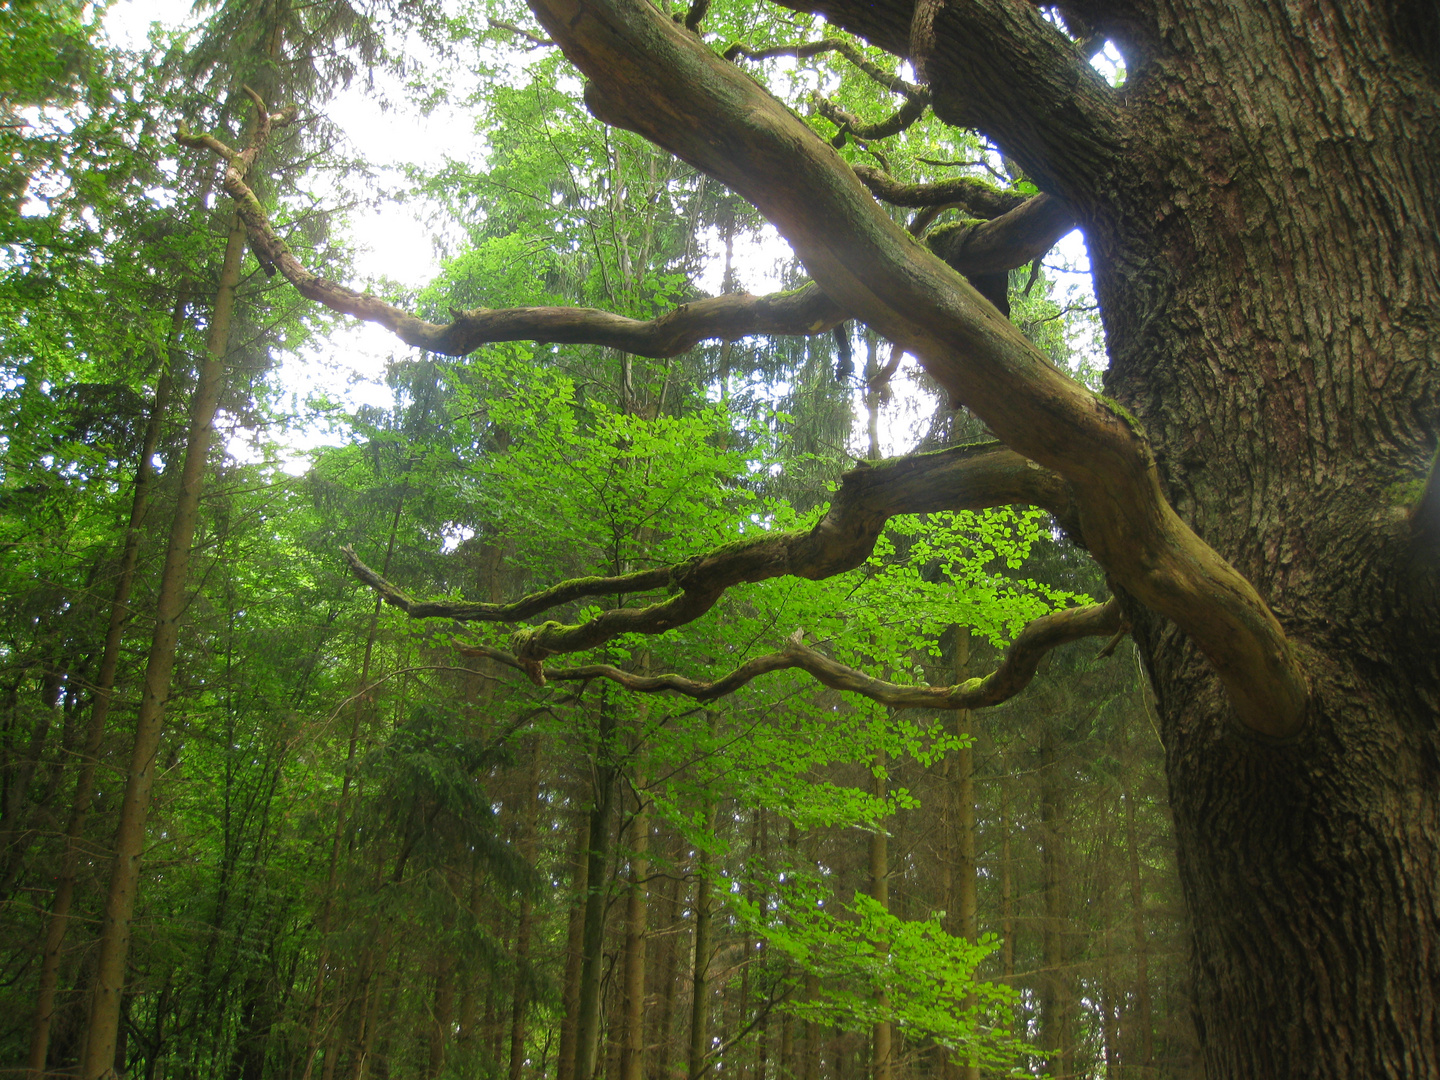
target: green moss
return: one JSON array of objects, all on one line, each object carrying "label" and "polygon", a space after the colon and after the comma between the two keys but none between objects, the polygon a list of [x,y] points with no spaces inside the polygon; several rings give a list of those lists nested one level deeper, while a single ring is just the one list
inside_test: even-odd
[{"label": "green moss", "polygon": [[1385,501],[1391,505],[1412,507],[1420,501],[1425,489],[1425,478],[1416,478],[1411,480],[1398,482],[1389,486],[1385,491]]},{"label": "green moss", "polygon": [[1142,439],[1146,438],[1143,427],[1139,421],[1129,410],[1116,400],[1102,394],[1095,394],[1096,398],[1104,404],[1115,414],[1122,419],[1133,432]]}]

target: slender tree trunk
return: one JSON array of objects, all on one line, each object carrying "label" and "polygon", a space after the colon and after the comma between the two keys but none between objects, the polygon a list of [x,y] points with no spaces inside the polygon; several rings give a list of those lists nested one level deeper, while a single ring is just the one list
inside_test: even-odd
[{"label": "slender tree trunk", "polygon": [[[820,1025],[814,1021],[806,1020],[804,1027],[804,1060],[802,1080],[819,1080],[821,1067],[821,1038]],[[804,992],[807,1000],[813,1000],[819,995],[820,985],[818,977],[812,973],[807,972],[805,977]]]},{"label": "slender tree trunk", "polygon": [[[769,1047],[768,1024],[769,1013],[768,1006],[762,1003],[761,1007],[765,1009],[755,1026],[756,1046],[754,1080],[766,1080]],[[769,856],[768,823],[763,804],[757,808],[758,855],[762,883],[769,883]],[[748,955],[747,966],[754,966],[758,974],[764,972],[765,943],[763,938]],[[762,884],[758,905],[762,924],[766,921],[768,910],[768,884]]]},{"label": "slender tree trunk", "polygon": [[644,800],[644,781],[637,776],[634,784],[639,804],[632,822],[630,885],[627,898],[624,961],[624,1039],[621,1053],[619,1080],[643,1080],[645,1026],[644,1022],[647,900],[649,825],[648,807]]},{"label": "slender tree trunk", "polygon": [[[869,870],[871,894],[883,909],[889,910],[888,877],[888,836],[878,825],[869,837]],[[892,1080],[892,1031],[890,1023],[882,1021],[873,1025],[871,1063],[872,1080]],[[885,753],[881,748],[875,754],[876,776],[874,781],[876,798],[882,799],[886,796]],[[884,991],[877,988],[882,1009],[886,1003]]]},{"label": "slender tree trunk", "polygon": [[576,1071],[581,977],[583,968],[586,901],[589,894],[588,884],[590,823],[588,814],[577,815],[577,831],[572,859],[572,896],[568,924],[566,959],[562,996],[562,1018],[557,1061],[557,1080],[576,1080]]},{"label": "slender tree trunk", "polygon": [[607,867],[610,848],[611,815],[616,769],[601,757],[608,754],[608,725],[602,720],[595,769],[594,799],[589,821],[587,882],[578,1011],[576,1080],[594,1080],[599,1062],[599,1047],[604,934],[608,887]]},{"label": "slender tree trunk", "polygon": [[81,1076],[83,1080],[100,1080],[114,1072],[123,986],[145,834],[165,708],[169,693],[185,596],[185,588],[205,468],[221,389],[244,247],[244,229],[237,215],[233,214],[209,336],[191,406],[190,424],[176,505],[158,595],[155,628],[144,681],[134,743],[115,841],[115,860],[102,925]]},{"label": "slender tree trunk", "polygon": [[1012,813],[1011,780],[1007,763],[1002,756],[1000,764],[1000,826],[1001,840],[1000,863],[1001,923],[1002,944],[1001,949],[1001,972],[1003,980],[1012,985],[1015,972],[1015,929],[1012,842]]},{"label": "slender tree trunk", "polygon": [[[339,863],[346,830],[350,791],[354,778],[362,721],[374,715],[368,686],[383,599],[376,597],[366,636],[360,678],[360,698],[354,705],[340,797],[336,808],[324,897],[318,928],[320,948],[308,1022],[303,1080],[311,1080],[315,1057],[322,1039],[321,1020],[325,989],[330,961],[329,936],[338,881]],[[403,490],[397,497],[391,520],[385,555],[382,564],[381,576],[388,574],[395,546],[404,498]]]},{"label": "slender tree trunk", "polygon": [[436,964],[435,988],[433,1010],[430,1018],[428,1067],[426,1073],[427,1080],[437,1080],[445,1070],[446,1050],[450,1037],[455,998],[455,968],[453,958],[443,953]]},{"label": "slender tree trunk", "polygon": [[1041,1003],[1043,1044],[1048,1052],[1052,1072],[1057,1080],[1069,1080],[1074,1074],[1072,1015],[1074,1000],[1070,985],[1066,942],[1068,927],[1068,905],[1065,843],[1063,835],[1063,799],[1052,724],[1048,724],[1042,737],[1040,768],[1041,831],[1045,913],[1043,943],[1044,976],[1042,980]]},{"label": "slender tree trunk", "polygon": [[[129,617],[129,603],[154,471],[153,458],[158,444],[161,421],[168,405],[171,378],[168,367],[158,379],[136,470],[130,517],[120,561],[90,718],[86,731],[71,814],[67,826],[61,864],[43,948],[28,1066],[31,1080],[39,1080],[45,1070],[64,942],[69,928],[69,916],[74,897],[81,839],[94,793],[94,781],[114,690],[124,629]],[[186,307],[183,299],[173,308],[170,335],[170,363],[175,360]]]},{"label": "slender tree trunk", "polygon": [[[688,1080],[701,1080],[707,1068],[707,1058],[709,1051],[709,997],[708,976],[711,948],[711,911],[709,869],[709,855],[700,848],[695,857],[694,937],[690,1039],[688,1061]],[[705,810],[706,832],[713,828],[714,807],[709,805]]]},{"label": "slender tree trunk", "polygon": [[[675,1007],[678,991],[676,984],[679,950],[677,945],[680,904],[680,878],[673,872],[665,877],[662,915],[658,921],[666,929],[661,944],[661,958],[657,965],[660,971],[658,1013],[653,1044],[655,1051],[650,1057],[649,1074],[651,1080],[672,1080],[673,1051],[672,1046]],[[672,867],[681,865],[684,857],[683,836],[676,839]]]},{"label": "slender tree trunk", "polygon": [[1137,843],[1133,793],[1127,769],[1125,776],[1124,798],[1127,858],[1135,957],[1134,1012],[1134,1034],[1138,1039],[1139,1067],[1142,1075],[1148,1075],[1154,1059],[1152,1008],[1148,969],[1148,936],[1146,932],[1144,910],[1144,894]]},{"label": "slender tree trunk", "polygon": [[[529,965],[533,917],[533,901],[527,891],[521,897],[517,922],[515,954],[517,969],[511,1009],[508,1080],[521,1080],[526,1056],[525,1048],[527,1028]],[[531,740],[529,751],[531,764],[524,797],[525,805],[520,852],[527,864],[534,865],[536,853],[536,835],[539,797],[541,754],[539,739]]]},{"label": "slender tree trunk", "polygon": [[[960,710],[955,713],[956,734],[963,744],[955,754],[956,775],[954,789],[955,811],[954,833],[956,844],[955,869],[957,880],[954,932],[972,944],[978,942],[978,870],[974,768],[970,711]],[[962,683],[968,678],[971,634],[969,627],[957,627],[954,664],[954,684]],[[979,1068],[973,1059],[959,1067],[959,1080],[980,1080]],[[966,1003],[973,1006],[973,998]]]}]

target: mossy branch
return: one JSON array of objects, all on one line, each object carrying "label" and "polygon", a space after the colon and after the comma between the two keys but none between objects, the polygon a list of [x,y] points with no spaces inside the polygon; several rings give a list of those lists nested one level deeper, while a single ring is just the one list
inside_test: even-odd
[{"label": "mossy branch", "polygon": [[803,632],[797,631],[780,650],[751,660],[719,679],[705,683],[674,674],[644,677],[607,664],[540,670],[538,664],[504,651],[484,646],[459,646],[461,655],[492,659],[525,673],[542,685],[547,681],[587,681],[603,677],[628,690],[643,693],[676,693],[700,701],[711,701],[730,694],[760,676],[782,670],[801,669],[830,689],[853,692],[893,708],[975,709],[996,705],[1016,695],[1031,682],[1041,659],[1054,648],[1087,636],[1116,636],[1123,630],[1118,602],[1112,601],[1054,612],[1030,622],[1007,651],[999,667],[989,675],[952,686],[911,686],[880,680],[831,659],[803,644]]},{"label": "mossy branch", "polygon": [[620,577],[573,579],[508,604],[417,601],[370,569],[348,547],[343,554],[357,577],[379,593],[385,601],[416,618],[445,618],[464,621],[517,622],[583,597],[673,589],[675,594],[649,605],[616,607],[576,625],[550,621],[516,630],[510,642],[515,655],[538,678],[538,665],[551,655],[586,651],[626,633],[657,634],[699,619],[733,586],[789,575],[817,581],[855,568],[867,561],[886,522],[898,514],[1022,504],[1042,506],[1073,526],[1075,519],[1067,486],[1055,476],[996,443],[981,443],[864,465],[846,474],[828,512],[810,531],[767,534],[730,543],[665,568]]}]

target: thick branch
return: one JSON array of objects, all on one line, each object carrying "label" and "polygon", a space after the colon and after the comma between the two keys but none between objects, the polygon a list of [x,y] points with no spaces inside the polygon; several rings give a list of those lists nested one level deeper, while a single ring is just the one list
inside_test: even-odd
[{"label": "thick branch", "polygon": [[[632,691],[644,693],[673,692],[701,701],[711,701],[732,693],[757,677],[780,670],[801,669],[829,688],[857,693],[888,706],[898,708],[914,707],[946,710],[975,709],[996,705],[1018,694],[1031,682],[1040,661],[1051,649],[1086,636],[1113,636],[1122,627],[1118,603],[1113,599],[1105,603],[1055,612],[1030,622],[1007,651],[1001,665],[989,675],[949,687],[908,686],[880,680],[835,661],[804,645],[798,630],[781,650],[753,659],[714,682],[700,682],[677,675],[640,676],[607,664],[545,669],[545,681],[585,681],[605,677]],[[489,658],[534,676],[534,666],[509,653],[483,646],[461,646],[461,655]]]},{"label": "thick branch", "polygon": [[706,338],[732,340],[752,335],[808,335],[826,332],[846,316],[813,282],[799,289],[756,297],[747,293],[731,293],[688,303],[651,320],[635,319],[596,309],[569,307],[452,310],[453,321],[444,325],[427,322],[371,294],[358,292],[319,276],[302,265],[276,234],[262,206],[244,179],[245,170],[264,141],[256,142],[242,156],[212,136],[193,136],[182,128],[176,139],[187,147],[208,149],[227,162],[224,189],[234,198],[252,246],[261,261],[276,267],[302,295],[336,312],[381,325],[411,346],[443,355],[465,356],[487,343],[530,340],[553,343],[598,345],[656,359],[679,355]]},{"label": "thick branch", "polygon": [[[1067,478],[1076,492],[1086,544],[1119,585],[1190,635],[1215,667],[1243,723],[1268,735],[1293,735],[1302,725],[1308,698],[1307,679],[1276,618],[1249,582],[1187,527],[1163,498],[1149,446],[1134,420],[1057,370],[958,275],[890,220],[835,152],[760,86],[639,0],[531,0],[540,21],[589,80],[587,100],[597,117],[637,132],[723,181],[758,207],[784,235],[828,296],[917,357],[956,400],[969,406],[1012,448]],[[1097,122],[1108,131],[1117,121],[1078,116],[1073,157],[1118,149],[1113,139],[1093,137]],[[984,9],[989,18],[1038,19],[1028,4],[975,0],[947,6],[943,14]],[[1051,130],[1073,112],[1051,102],[1036,144],[1049,153],[1070,145]],[[989,83],[1026,103],[1024,71],[1009,69]],[[1078,112],[1095,97],[1081,72]],[[989,56],[979,68],[988,73],[998,61]]]},{"label": "thick branch", "polygon": [[922,0],[918,3],[873,3],[868,0],[779,0],[782,6],[823,15],[830,22],[900,57],[911,54],[911,13],[918,8],[932,9],[935,20],[931,55],[922,59],[930,81],[936,115],[948,123],[980,129],[992,137],[1041,186],[1084,208],[1094,180],[1110,173],[1125,147],[1124,123],[1113,90],[1057,28],[1044,19],[1036,5],[1010,0]]},{"label": "thick branch", "polygon": [[563,583],[510,604],[418,602],[370,570],[348,548],[344,554],[357,576],[390,603],[415,617],[440,617],[469,621],[515,622],[581,597],[674,588],[675,595],[647,606],[615,608],[577,626],[551,622],[518,630],[511,642],[520,661],[535,665],[551,654],[585,651],[625,633],[658,634],[702,617],[734,585],[791,575],[816,581],[856,568],[868,559],[886,522],[897,514],[980,508],[1017,503],[1045,507],[1063,522],[1075,520],[1067,488],[1055,475],[996,443],[984,443],[864,465],[846,474],[827,514],[808,532],[777,533],[732,543],[666,568],[615,578],[585,578]]},{"label": "thick branch", "polygon": [[938,227],[926,235],[925,244],[950,266],[968,276],[979,274],[1003,272],[1032,262],[1050,250],[1058,240],[1076,226],[1075,216],[1067,205],[1055,196],[1042,193],[1001,216],[988,221],[955,223]]}]

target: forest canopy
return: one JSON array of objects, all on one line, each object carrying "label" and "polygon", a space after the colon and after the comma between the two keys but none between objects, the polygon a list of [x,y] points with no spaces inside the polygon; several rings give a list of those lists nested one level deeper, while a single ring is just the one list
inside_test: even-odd
[{"label": "forest canopy", "polygon": [[[979,1076],[1422,1076],[1437,1060],[1435,719],[1440,712],[1439,248],[1440,22],[1426,4],[1032,3],[1027,0],[785,3],[623,0],[397,5],[212,3],[119,45],[124,6],[8,0],[0,56],[0,569],[0,812],[6,1064],[30,1077],[496,1077],[512,1080],[978,1080]],[[436,253],[429,281],[366,273],[364,247],[403,227]],[[391,334],[378,394],[348,391],[357,319]],[[425,157],[377,170],[374,127],[424,127]]]}]

